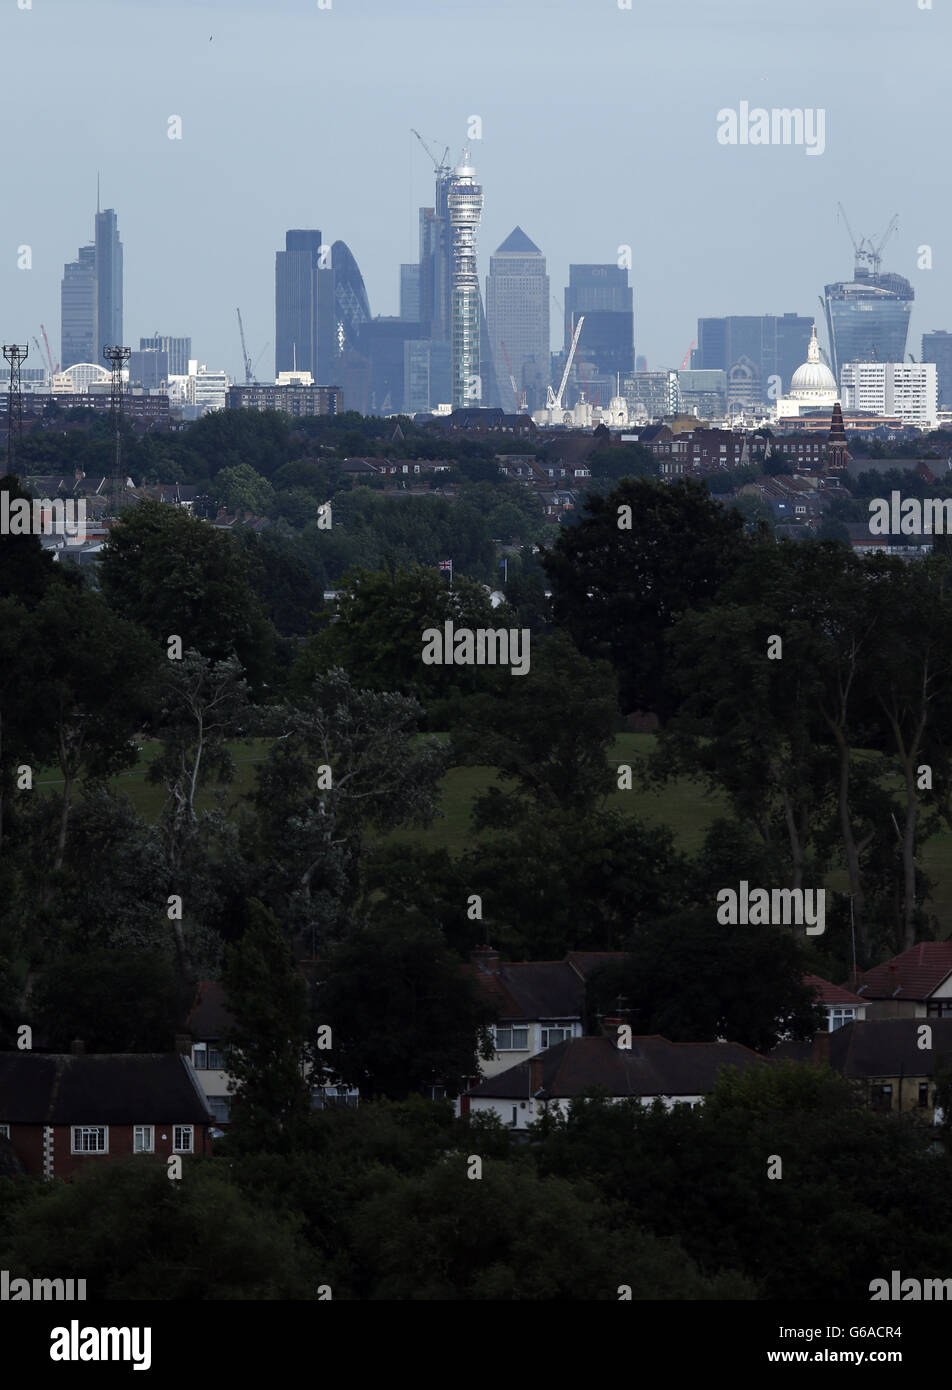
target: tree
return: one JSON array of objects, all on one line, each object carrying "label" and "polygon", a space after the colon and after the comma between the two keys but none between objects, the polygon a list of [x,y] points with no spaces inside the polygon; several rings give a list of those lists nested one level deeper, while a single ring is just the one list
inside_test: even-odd
[{"label": "tree", "polygon": [[440,930],[417,923],[403,923],[396,914],[386,914],[332,949],[324,982],[318,987],[315,1006],[316,1022],[331,1026],[333,1047],[317,1055],[366,1097],[382,1095],[399,1100],[424,1086],[441,1085],[455,1096],[479,1070],[479,1058],[493,1055],[486,1025],[495,1015],[475,993],[457,958],[448,951]]},{"label": "tree", "polygon": [[61,868],[65,850],[74,788],[80,776],[105,777],[136,762],[133,736],[148,720],[152,710],[158,653],[135,624],[115,616],[96,594],[71,592],[50,594],[36,607],[37,641],[44,655],[38,670],[32,716],[55,733],[56,758],[63,781],[60,822],[51,864],[54,874]]},{"label": "tree", "polygon": [[189,991],[183,987],[169,954],[158,951],[98,949],[81,954],[65,955],[53,960],[42,973],[30,1001],[50,1051],[67,1051],[73,1038],[82,1038],[88,1052],[166,1052],[172,1049],[175,1032],[191,1001]]},{"label": "tree", "polygon": [[805,961],[799,944],[784,928],[718,924],[713,910],[701,910],[640,926],[627,941],[628,958],[622,963],[601,968],[589,978],[589,1012],[616,1013],[621,996],[636,1034],[660,1034],[672,1041],[713,1041],[721,1037],[766,1052],[785,1034],[803,1038],[813,1036],[821,1019],[809,987],[804,983]]},{"label": "tree", "polygon": [[[664,636],[681,612],[706,607],[743,556],[743,519],[713,501],[701,483],[681,478],[669,484],[643,478],[623,481],[605,497],[589,495],[580,524],[563,533],[542,561],[552,585],[554,621],[566,629],[584,654],[610,659],[618,672],[623,710],[651,710],[663,720],[678,706],[666,678]],[[618,522],[630,520],[630,528],[622,529]]]},{"label": "tree", "polygon": [[307,1000],[304,979],[274,915],[258,899],[249,902],[249,921],[243,936],[227,953],[223,983],[234,1022],[225,1039],[230,1049],[229,1068],[236,1089],[230,1137],[239,1147],[284,1148],[291,1145],[310,1111],[310,1094],[303,1072],[308,1032]]},{"label": "tree", "polygon": [[129,1160],[91,1167],[73,1182],[37,1185],[28,1200],[14,1210],[3,1248],[4,1265],[21,1276],[85,1278],[90,1299],[190,1302],[217,1299],[265,1300],[314,1297],[307,1252],[297,1235],[298,1222],[236,1189],[223,1165],[213,1161],[189,1161],[184,1180],[170,1182],[163,1161],[139,1155]]},{"label": "tree", "polygon": [[273,730],[283,729],[258,772],[252,803],[255,809],[254,844],[249,847],[292,934],[309,941],[312,955],[319,940],[339,936],[355,893],[364,838],[368,831],[385,831],[404,824],[426,824],[435,812],[439,783],[446,764],[446,750],[433,739],[417,740],[416,733],[423,710],[416,702],[401,695],[357,688],[339,668],[314,679],[310,693],[273,712]]},{"label": "tree", "polygon": [[124,514],[121,525],[112,528],[99,564],[101,590],[115,613],[138,624],[165,649],[170,635],[180,636],[183,648],[194,648],[215,662],[237,656],[253,686],[261,682],[267,672],[273,637],[250,585],[247,565],[234,539],[205,522],[191,518],[182,509],[157,502],[143,502]]},{"label": "tree", "polygon": [[[514,685],[475,696],[469,706],[465,724],[455,733],[454,761],[494,765],[504,783],[511,784],[537,804],[579,813],[591,808],[613,790],[615,780],[607,761],[617,716],[617,687],[610,665],[583,657],[563,632],[533,643],[530,671]],[[479,798],[474,811],[490,809],[495,817],[501,813],[498,796]]]},{"label": "tree", "polygon": [[227,512],[242,512],[256,515],[269,514],[274,502],[274,490],[270,483],[249,464],[242,463],[235,466],[221,469],[215,476],[214,485],[218,499]]}]

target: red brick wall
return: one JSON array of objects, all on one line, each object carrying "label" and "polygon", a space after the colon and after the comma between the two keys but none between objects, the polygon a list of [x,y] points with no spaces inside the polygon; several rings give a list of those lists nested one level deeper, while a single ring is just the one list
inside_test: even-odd
[{"label": "red brick wall", "polygon": [[[53,1177],[68,1178],[88,1164],[96,1165],[133,1155],[133,1125],[108,1126],[108,1154],[71,1154],[71,1126],[53,1126]],[[33,1176],[43,1176],[43,1125],[18,1125],[10,1123],[10,1141],[26,1172]],[[173,1124],[154,1124],[154,1152],[156,1156],[167,1157],[173,1153]],[[195,1124],[193,1128],[194,1154],[201,1155],[209,1153],[211,1141],[208,1136],[208,1126]]]}]

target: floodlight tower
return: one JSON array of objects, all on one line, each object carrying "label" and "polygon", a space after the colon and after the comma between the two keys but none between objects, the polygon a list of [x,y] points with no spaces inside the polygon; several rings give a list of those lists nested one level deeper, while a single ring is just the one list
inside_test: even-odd
[{"label": "floodlight tower", "polygon": [[28,356],[28,345],[8,344],[2,346],[3,357],[9,364],[10,374],[8,404],[7,461],[6,471],[10,474],[14,473],[15,437],[18,445],[22,438],[22,395],[21,366]]},{"label": "floodlight tower", "polygon": [[121,471],[122,370],[131,356],[131,347],[116,346],[104,346],[103,357],[110,365],[112,373],[111,392],[111,421],[115,438],[115,446],[112,485],[112,494],[113,516],[119,516],[122,484]]}]

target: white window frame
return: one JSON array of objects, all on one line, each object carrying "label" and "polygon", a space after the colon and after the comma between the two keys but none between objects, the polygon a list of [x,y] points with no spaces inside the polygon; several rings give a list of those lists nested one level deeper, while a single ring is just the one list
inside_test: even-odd
[{"label": "white window frame", "polygon": [[[72,1125],[71,1130],[71,1154],[78,1155],[109,1155],[109,1127],[101,1125]],[[90,1132],[95,1130],[103,1135],[103,1148],[89,1148],[77,1146],[77,1135],[83,1132]]]},{"label": "white window frame", "polygon": [[[529,1025],[507,1025],[501,1028],[497,1025],[494,1029],[494,1045],[496,1051],[524,1051],[529,1049]],[[516,1046],[512,1040],[512,1036],[517,1030],[525,1033],[526,1037],[524,1045]],[[498,1039],[500,1031],[510,1034],[510,1043],[506,1046],[501,1046]]]},{"label": "white window frame", "polygon": [[559,1041],[564,1041],[574,1036],[574,1026],[570,1023],[563,1024],[553,1024],[540,1026],[540,1043],[542,1050],[559,1044],[549,1042],[549,1034],[555,1031],[559,1031],[566,1036]]},{"label": "white window frame", "polygon": [[[195,1070],[207,1070],[207,1063],[208,1049],[206,1043],[195,1043],[192,1048],[192,1064]],[[201,1060],[199,1060],[199,1054],[201,1054]]]},{"label": "white window frame", "polygon": [[856,1015],[855,1006],[831,1006],[830,1011],[830,1023],[829,1032],[836,1031],[838,1027],[842,1027],[851,1022],[855,1021]]},{"label": "white window frame", "polygon": [[[133,1125],[133,1153],[154,1153],[154,1126],[150,1125],[137,1125]],[[137,1144],[137,1140],[141,1132],[144,1142],[141,1148]]]},{"label": "white window frame", "polygon": [[0,1123],[0,1137],[5,1138],[9,1140],[10,1136],[10,1125],[7,1123]]},{"label": "white window frame", "polygon": [[[194,1153],[194,1125],[173,1125],[173,1153],[188,1154]],[[180,1142],[180,1137],[187,1134],[188,1138],[188,1147],[184,1147]]]}]

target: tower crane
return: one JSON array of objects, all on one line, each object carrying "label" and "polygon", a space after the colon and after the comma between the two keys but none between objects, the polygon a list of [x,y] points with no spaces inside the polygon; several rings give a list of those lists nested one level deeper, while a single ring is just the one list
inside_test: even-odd
[{"label": "tower crane", "polygon": [[519,395],[508,352],[504,340],[500,340],[503,353],[507,368],[509,380],[512,388],[516,404],[516,409],[518,413],[520,406],[520,402]]},{"label": "tower crane", "polygon": [[682,361],[680,370],[685,370],[687,369],[691,354],[696,345],[696,340],[693,339]]},{"label": "tower crane", "polygon": [[445,146],[441,157],[438,161],[430,147],[420,134],[420,133],[411,127],[411,133],[415,135],[417,139],[433,163],[438,177],[442,177],[450,172],[450,167],[446,162],[449,151],[449,145]]},{"label": "tower crane", "polygon": [[55,373],[52,356],[45,327],[41,324],[40,326],[43,339],[45,345],[46,357],[51,376],[52,377]]},{"label": "tower crane", "polygon": [[247,350],[244,330],[239,307],[236,311],[238,319],[240,332],[243,359],[245,370],[245,380],[246,384],[250,384],[254,382],[253,366]]},{"label": "tower crane", "polygon": [[582,326],[584,322],[584,314],[579,319],[573,335],[570,350],[557,394],[553,392],[551,385],[547,389],[547,410],[559,412],[562,408],[562,398],[577,346]]},{"label": "tower crane", "polygon": [[840,201],[837,205],[838,212],[842,219],[854,248],[854,254],[857,267],[863,262],[867,265],[871,274],[877,277],[880,272],[882,253],[886,243],[898,226],[898,214],[894,215],[878,243],[875,247],[869,238],[864,237],[857,240],[851,228],[843,205]]}]

